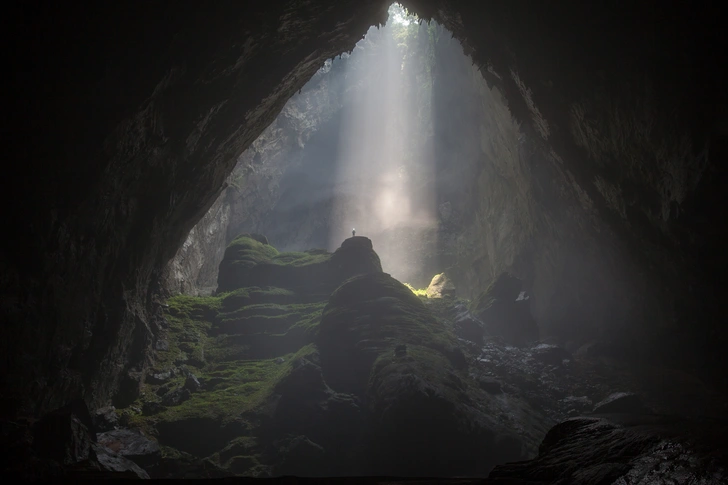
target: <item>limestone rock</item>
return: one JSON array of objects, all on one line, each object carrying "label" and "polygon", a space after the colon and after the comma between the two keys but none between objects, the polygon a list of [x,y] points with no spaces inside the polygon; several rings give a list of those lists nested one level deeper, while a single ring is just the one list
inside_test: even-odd
[{"label": "limestone rock", "polygon": [[724,464],[725,453],[715,451],[719,446],[725,451],[725,446],[718,437],[725,432],[725,424],[720,424],[717,430],[710,429],[717,423],[691,423],[693,437],[688,439],[674,435],[674,431],[686,425],[683,421],[659,420],[653,417],[642,416],[622,423],[619,419],[587,417],[571,418],[551,428],[543,440],[537,457],[528,461],[499,465],[489,474],[488,479],[498,483],[576,483],[588,485],[596,485],[606,483],[680,483],[687,477],[696,483],[725,483],[728,478]]},{"label": "limestone rock", "polygon": [[454,296],[456,295],[456,290],[454,285],[450,279],[443,273],[441,273],[433,277],[426,291],[427,298],[440,298]]},{"label": "limestone rock", "polygon": [[179,405],[187,400],[192,396],[189,390],[181,388],[178,388],[164,395],[162,399],[162,404],[165,406],[175,406]]},{"label": "limestone rock", "polygon": [[187,390],[192,393],[199,391],[201,389],[201,385],[199,381],[195,375],[189,374],[186,378],[185,383],[183,387]]},{"label": "limestone rock", "polygon": [[131,460],[142,467],[147,467],[155,464],[161,459],[161,451],[158,443],[144,435],[140,430],[123,429],[119,429],[102,433],[98,435],[98,443]]},{"label": "limestone rock", "polygon": [[94,426],[97,431],[100,432],[108,431],[114,429],[118,424],[119,418],[114,406],[106,406],[108,407],[101,408],[95,411],[92,417]]},{"label": "limestone rock", "polygon": [[69,468],[67,475],[70,478],[88,480],[117,479],[150,479],[148,473],[135,463],[121,455],[102,445],[92,444],[91,459],[77,464]]}]

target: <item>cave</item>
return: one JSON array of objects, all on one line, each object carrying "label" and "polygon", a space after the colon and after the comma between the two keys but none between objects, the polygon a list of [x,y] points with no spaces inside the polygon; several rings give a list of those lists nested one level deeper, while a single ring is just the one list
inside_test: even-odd
[{"label": "cave", "polygon": [[[728,54],[718,6],[697,4],[488,1],[289,1],[271,2],[64,4],[26,1],[7,10],[6,44],[10,67],[3,132],[12,150],[3,186],[6,228],[1,239],[3,475],[28,480],[143,478],[302,477],[471,477],[479,483],[723,483],[728,480],[725,413],[728,382],[724,357],[728,336],[724,323],[727,91],[720,67]],[[385,190],[384,178],[371,178],[352,189],[346,181],[393,170],[409,183]]]}]

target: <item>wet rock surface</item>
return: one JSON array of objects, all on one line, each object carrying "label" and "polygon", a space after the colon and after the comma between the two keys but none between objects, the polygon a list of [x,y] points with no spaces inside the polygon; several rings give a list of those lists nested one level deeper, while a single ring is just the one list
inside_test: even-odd
[{"label": "wet rock surface", "polygon": [[625,415],[620,418],[614,417],[609,419],[583,417],[566,420],[551,429],[541,444],[538,457],[527,462],[497,466],[488,477],[495,483],[582,483],[586,485],[605,483],[649,484],[654,483],[698,483],[719,484],[728,479],[728,450],[720,437],[727,430],[725,421],[709,423],[662,416]]}]

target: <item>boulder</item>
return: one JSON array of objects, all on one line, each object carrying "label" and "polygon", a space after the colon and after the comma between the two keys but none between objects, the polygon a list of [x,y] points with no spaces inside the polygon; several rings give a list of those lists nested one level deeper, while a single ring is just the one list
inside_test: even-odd
[{"label": "boulder", "polygon": [[172,376],[171,371],[166,371],[164,372],[154,373],[147,376],[145,380],[148,383],[157,385],[162,384],[168,381]]},{"label": "boulder", "polygon": [[114,406],[108,406],[96,410],[93,415],[93,423],[96,430],[98,432],[108,431],[116,428],[119,423],[119,417]]},{"label": "boulder", "polygon": [[201,385],[197,377],[193,374],[189,374],[186,378],[185,383],[183,388],[187,390],[191,393],[197,392],[201,389]]},{"label": "boulder", "polygon": [[456,295],[456,290],[454,285],[444,273],[435,275],[431,281],[426,291],[427,298],[436,298],[451,297]]},{"label": "boulder", "polygon": [[102,445],[94,444],[93,443],[89,459],[69,467],[66,472],[66,477],[75,480],[94,480],[117,479],[150,479],[148,473],[135,463],[121,455]]},{"label": "boulder", "polygon": [[161,455],[159,444],[155,441],[145,436],[141,430],[119,429],[98,434],[98,443],[131,460],[142,467],[146,467],[151,466],[159,462]]},{"label": "boulder", "polygon": [[507,273],[503,273],[477,298],[471,304],[470,310],[476,318],[482,322],[487,335],[500,337],[508,344],[522,346],[534,341],[538,340],[538,328],[530,310],[528,298],[524,297],[521,280]]},{"label": "boulder", "polygon": [[641,399],[637,394],[626,392],[617,392],[611,394],[606,398],[595,405],[593,411],[594,414],[649,414],[650,410],[644,405]]},{"label": "boulder", "polygon": [[[684,419],[661,419],[651,416],[633,416],[621,424],[619,414],[607,418],[599,417],[581,417],[568,419],[550,429],[539,447],[538,456],[530,460],[496,466],[488,476],[487,482],[500,483],[549,483],[593,485],[617,483],[728,483],[725,462],[725,444],[726,424],[719,421],[702,422],[698,420],[686,423]],[[689,437],[683,434],[685,429],[691,429]]]},{"label": "boulder", "polygon": [[142,413],[146,416],[150,416],[158,414],[167,409],[161,403],[154,401],[148,401],[143,403],[142,408]]},{"label": "boulder", "polygon": [[182,388],[178,388],[166,394],[162,397],[162,405],[167,406],[176,406],[181,404],[190,398],[191,394],[189,390]]}]

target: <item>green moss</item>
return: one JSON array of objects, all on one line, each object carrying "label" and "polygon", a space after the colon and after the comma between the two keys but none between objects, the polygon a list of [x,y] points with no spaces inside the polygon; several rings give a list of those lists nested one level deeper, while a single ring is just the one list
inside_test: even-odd
[{"label": "green moss", "polygon": [[272,259],[273,263],[281,265],[288,265],[298,267],[315,264],[319,264],[326,263],[331,258],[331,254],[324,250],[315,249],[303,252],[292,252],[280,253]]},{"label": "green moss", "polygon": [[455,366],[460,367],[466,365],[465,357],[458,347],[456,338],[450,328],[438,320],[425,306],[420,298],[416,296],[403,284],[385,273],[373,273],[352,278],[335,291],[323,312],[317,340],[320,350],[322,364],[328,371],[327,380],[334,389],[338,387],[349,392],[361,393],[366,386],[374,362],[383,355],[394,355],[397,346],[402,345],[428,348],[445,357]]},{"label": "green moss", "polygon": [[251,266],[269,261],[279,254],[276,248],[268,244],[261,243],[248,235],[240,235],[231,242],[226,249],[224,258],[242,265],[247,265]]},{"label": "green moss", "polygon": [[[416,346],[408,346],[406,356],[397,357],[392,353],[386,353],[379,356],[373,366],[369,381],[368,395],[381,407],[386,407],[390,399],[395,396],[400,397],[406,386],[419,382],[428,384],[437,390],[441,397],[452,402],[465,402],[467,398],[468,381],[461,377],[450,361],[441,353],[428,347]],[[422,384],[413,387],[421,389]]]},{"label": "green moss", "polygon": [[201,373],[200,377],[206,380],[218,378],[219,382],[212,391],[194,393],[190,399],[178,406],[172,407],[156,416],[157,421],[176,421],[193,418],[209,418],[224,423],[238,418],[245,413],[266,413],[265,408],[277,384],[291,372],[291,367],[294,360],[315,353],[314,345],[309,345],[296,352],[286,355],[282,363],[274,359],[226,362],[210,366],[207,370]]},{"label": "green moss", "polygon": [[426,346],[440,349],[456,347],[456,340],[413,293],[404,285],[386,273],[373,273],[353,278],[337,289],[331,297],[322,315],[321,332],[323,334],[342,326],[350,329],[357,338],[363,339],[374,345],[389,347],[399,342]]},{"label": "green moss", "polygon": [[411,285],[408,283],[403,283],[412,293],[419,297],[426,297],[427,288],[416,289]]}]

